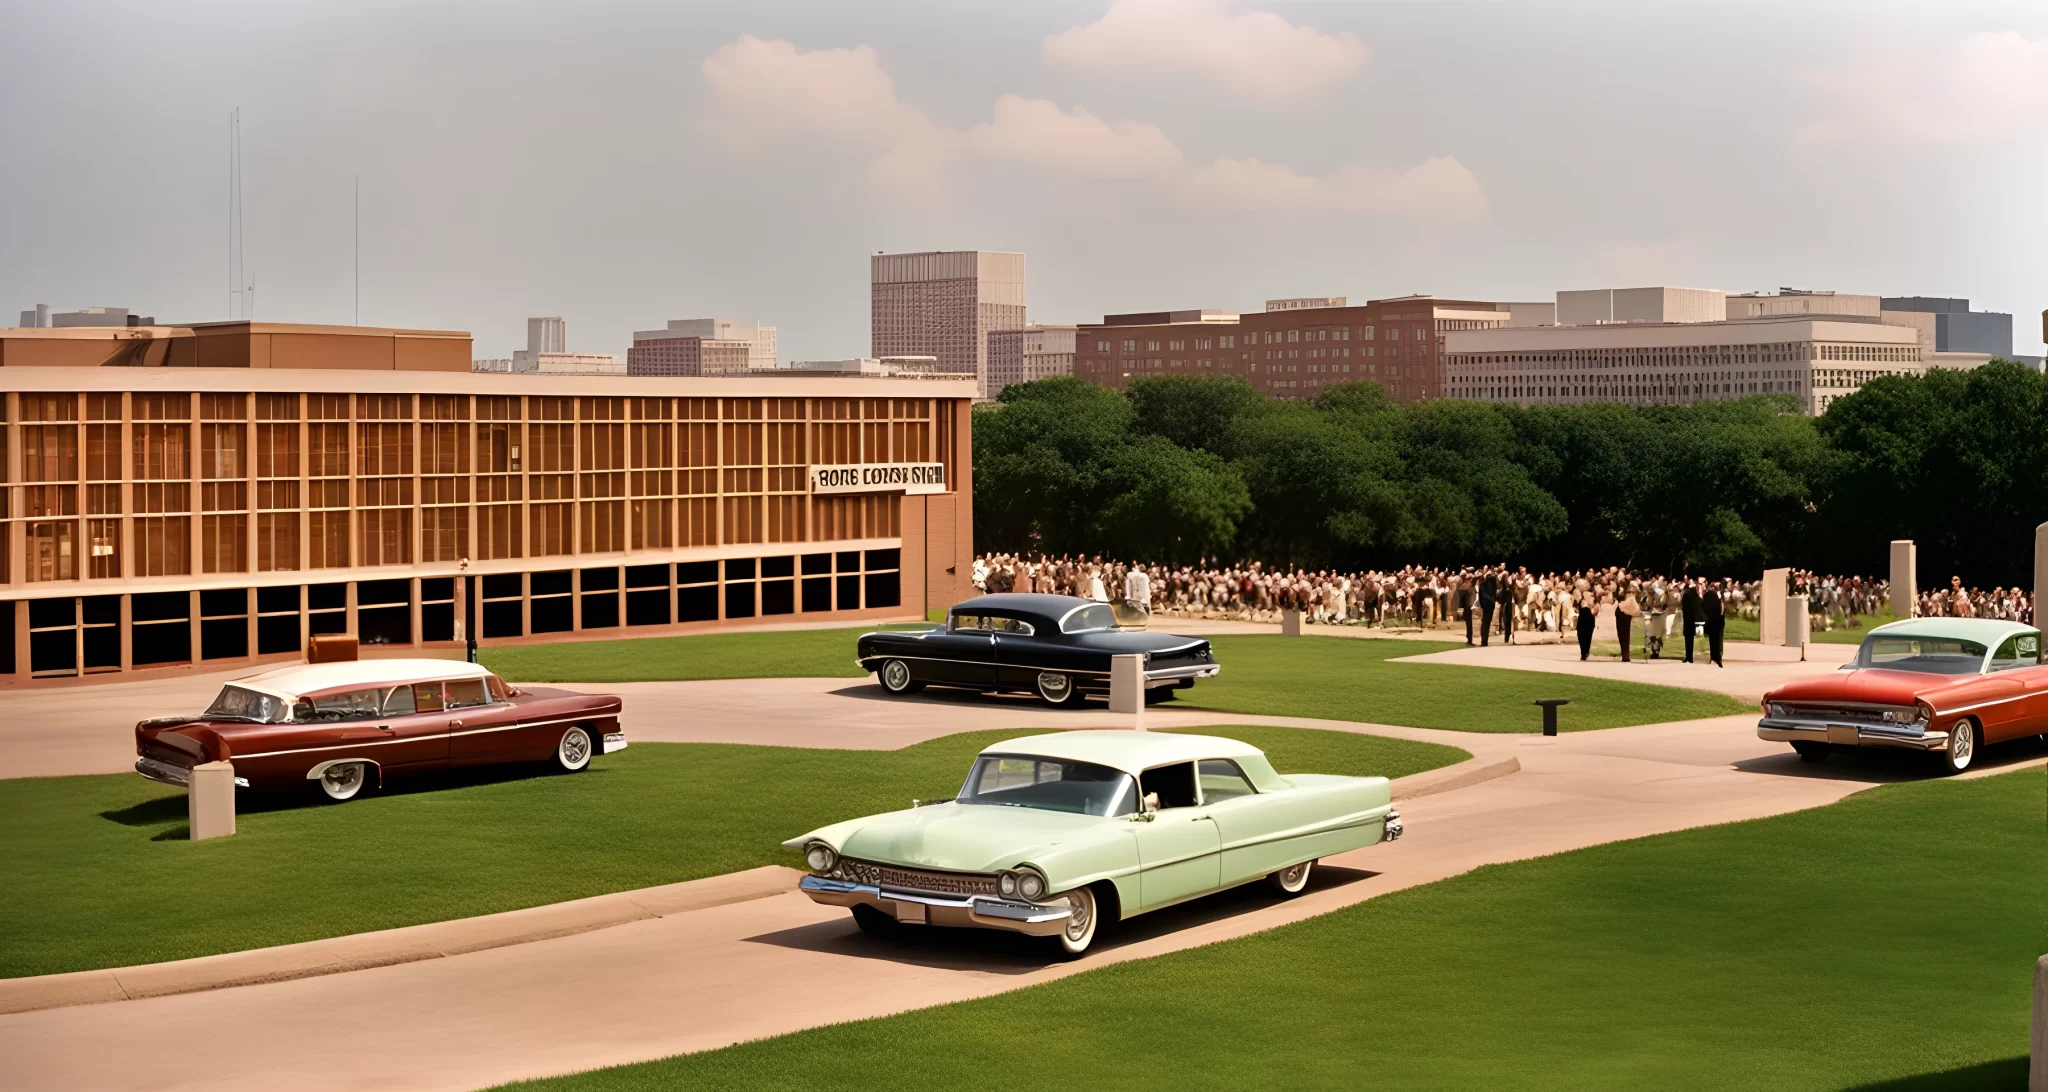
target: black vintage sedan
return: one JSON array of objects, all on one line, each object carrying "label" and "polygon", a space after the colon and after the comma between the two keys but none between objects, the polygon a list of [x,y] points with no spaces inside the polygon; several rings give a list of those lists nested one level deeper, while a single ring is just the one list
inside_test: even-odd
[{"label": "black vintage sedan", "polygon": [[929,685],[996,691],[1033,692],[1057,707],[1078,704],[1086,694],[1108,694],[1112,655],[1144,654],[1147,700],[1158,700],[1220,671],[1206,639],[1118,629],[1111,606],[1100,601],[1059,595],[1010,593],[987,595],[954,605],[945,627],[922,631],[864,633],[857,641],[857,661],[892,694],[909,694]]}]

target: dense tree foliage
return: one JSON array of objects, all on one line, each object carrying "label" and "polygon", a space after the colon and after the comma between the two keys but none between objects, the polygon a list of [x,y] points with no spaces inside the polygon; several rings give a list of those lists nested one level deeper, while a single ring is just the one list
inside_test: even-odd
[{"label": "dense tree foliage", "polygon": [[1221,556],[1316,567],[1511,560],[1545,568],[1627,564],[1660,569],[1734,571],[1781,563],[1837,571],[1881,572],[1890,538],[1919,540],[1924,569],[1987,585],[2028,579],[2034,524],[2048,518],[2048,380],[2021,366],[1999,363],[1972,372],[1883,379],[1834,402],[1826,416],[1808,419],[1784,395],[1684,406],[1510,406],[1446,400],[1397,407],[1371,382],[1334,387],[1312,402],[1270,401],[1238,377],[1158,377],[1138,380],[1123,394],[1064,378],[1011,387],[975,416],[977,546],[982,549],[1081,552],[1178,562]]}]

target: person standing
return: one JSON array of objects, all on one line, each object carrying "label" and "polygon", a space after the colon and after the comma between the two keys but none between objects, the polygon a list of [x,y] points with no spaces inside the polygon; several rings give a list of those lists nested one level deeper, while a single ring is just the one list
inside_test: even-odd
[{"label": "person standing", "polygon": [[1474,645],[1474,610],[1477,599],[1473,583],[1473,575],[1469,569],[1459,575],[1455,592],[1457,608],[1465,624],[1465,642],[1468,647]]},{"label": "person standing", "polygon": [[1483,648],[1488,644],[1493,625],[1493,619],[1499,597],[1499,583],[1492,569],[1486,569],[1478,579],[1478,599],[1481,617],[1480,642]]},{"label": "person standing", "polygon": [[1123,596],[1125,605],[1134,624],[1141,627],[1147,623],[1151,607],[1152,591],[1150,577],[1144,566],[1134,564],[1124,578]]},{"label": "person standing", "polygon": [[1595,627],[1597,599],[1591,588],[1578,591],[1576,601],[1576,630],[1582,662],[1589,659]]},{"label": "person standing", "polygon": [[1704,620],[1703,605],[1697,578],[1686,582],[1680,605],[1681,623],[1684,628],[1684,663],[1694,663],[1695,639]]},{"label": "person standing", "polygon": [[1717,582],[1708,585],[1705,593],[1701,598],[1701,609],[1706,637],[1708,641],[1710,660],[1716,667],[1724,667],[1723,658],[1725,623],[1722,606],[1722,597]]},{"label": "person standing", "polygon": [[1640,612],[1640,608],[1634,588],[1625,588],[1620,602],[1616,606],[1615,620],[1621,658],[1624,663],[1631,662],[1631,634],[1632,624]]},{"label": "person standing", "polygon": [[1527,587],[1526,581],[1509,575],[1503,566],[1500,572],[1502,593],[1501,600],[1501,630],[1504,643],[1512,644],[1517,614],[1525,602]]}]

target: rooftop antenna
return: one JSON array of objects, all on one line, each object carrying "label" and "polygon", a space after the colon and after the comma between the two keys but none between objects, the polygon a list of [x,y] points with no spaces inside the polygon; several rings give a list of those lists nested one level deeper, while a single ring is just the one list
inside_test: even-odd
[{"label": "rooftop antenna", "polygon": [[354,324],[360,327],[360,176],[356,174],[354,189],[354,279],[355,315]]},{"label": "rooftop antenna", "polygon": [[253,284],[248,282],[244,252],[242,162],[239,117],[239,106],[231,110],[229,139],[228,226],[229,319],[248,319],[253,313]]}]

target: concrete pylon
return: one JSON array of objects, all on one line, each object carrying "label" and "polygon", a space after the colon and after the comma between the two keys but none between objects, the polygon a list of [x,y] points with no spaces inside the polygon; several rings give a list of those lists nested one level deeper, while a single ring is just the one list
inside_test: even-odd
[{"label": "concrete pylon", "polygon": [[1917,596],[1916,576],[1917,568],[1917,549],[1913,540],[1893,540],[1890,545],[1890,584],[1891,606],[1895,618],[1912,618]]},{"label": "concrete pylon", "polygon": [[1140,654],[1111,656],[1109,708],[1112,713],[1131,715],[1133,719],[1132,728],[1144,730],[1145,693],[1144,656]]},{"label": "concrete pylon", "polygon": [[1805,595],[1793,595],[1782,598],[1783,612],[1781,621],[1782,635],[1779,643],[1786,647],[1800,648],[1802,661],[1806,658],[1805,649],[1810,640],[1811,624],[1809,612],[1809,597]]},{"label": "concrete pylon", "polygon": [[1303,616],[1300,610],[1293,608],[1283,608],[1281,615],[1281,632],[1283,636],[1298,637],[1302,635],[1302,624]]},{"label": "concrete pylon", "polygon": [[215,761],[195,765],[191,770],[188,788],[188,823],[190,840],[199,840],[232,835],[236,832],[235,797],[235,776],[231,761]]},{"label": "concrete pylon", "polygon": [[1768,646],[1785,644],[1788,633],[1785,606],[1789,583],[1790,568],[1764,569],[1758,602],[1759,614],[1759,643]]}]

